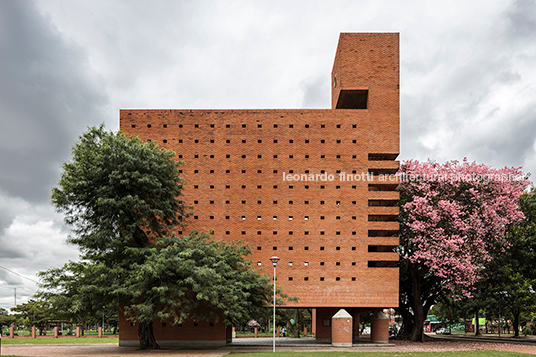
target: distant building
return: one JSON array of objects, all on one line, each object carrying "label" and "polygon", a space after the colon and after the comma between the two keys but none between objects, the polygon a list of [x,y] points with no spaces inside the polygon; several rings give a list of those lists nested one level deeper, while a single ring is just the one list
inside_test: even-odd
[{"label": "distant building", "polygon": [[[301,301],[287,306],[315,309],[313,325],[318,340],[331,340],[331,317],[342,307],[354,317],[354,335],[358,334],[359,313],[379,309],[397,307],[399,274],[395,265],[399,257],[392,249],[398,245],[397,202],[399,198],[395,174],[398,168],[399,140],[399,35],[395,33],[342,33],[340,37],[332,72],[332,109],[256,110],[120,110],[120,127],[125,132],[174,150],[183,162],[182,175],[188,182],[184,192],[186,201],[195,208],[185,235],[193,229],[214,231],[214,238],[230,241],[243,240],[253,247],[253,264],[272,275],[271,255],[281,257],[277,270],[278,284],[287,295],[299,297]],[[221,323],[189,322],[179,326],[155,320],[155,337],[161,345],[221,345],[230,339],[230,331]],[[137,327],[120,317],[120,345],[137,344]]]}]

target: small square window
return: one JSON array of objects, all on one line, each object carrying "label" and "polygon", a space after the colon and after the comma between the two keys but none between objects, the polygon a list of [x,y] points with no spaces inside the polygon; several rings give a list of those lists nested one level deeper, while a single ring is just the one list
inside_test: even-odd
[{"label": "small square window", "polygon": [[293,247],[291,246],[290,245],[289,250],[293,250]]},{"label": "small square window", "polygon": [[279,126],[277,124],[273,124],[273,127],[276,128]]},{"label": "small square window", "polygon": [[194,189],[198,189],[198,185],[194,185]]},{"label": "small square window", "polygon": [[210,127],[213,128],[216,126],[214,124],[210,124]]},{"label": "small square window", "polygon": [[353,141],[352,139],[352,143],[356,144],[357,142],[358,141],[354,139]]},{"label": "small square window", "polygon": [[352,262],[352,266],[356,266],[356,262]]},{"label": "small square window", "polygon": [[262,140],[260,139],[259,138],[257,142],[259,143],[262,143]]},{"label": "small square window", "polygon": [[279,233],[277,231],[273,231],[273,235],[277,235]]},{"label": "small square window", "polygon": [[246,231],[242,231],[241,234],[244,235],[246,234]]},{"label": "small square window", "polygon": [[257,250],[262,250],[262,247],[261,246],[257,246]]},{"label": "small square window", "polygon": [[167,143],[167,140],[165,139],[164,138],[163,143]]},{"label": "small square window", "polygon": [[352,155],[352,159],[356,159],[358,157],[356,155]]},{"label": "small square window", "polygon": [[304,234],[305,235],[309,235],[309,231],[305,231]]},{"label": "small square window", "polygon": [[324,281],[324,277],[320,277],[320,281]]},{"label": "small square window", "polygon": [[241,155],[242,158],[246,158],[246,155]]},{"label": "small square window", "polygon": [[325,124],[321,124],[321,128],[325,128]]},{"label": "small square window", "polygon": [[293,128],[293,124],[289,124],[289,128]]},{"label": "small square window", "polygon": [[274,160],[276,158],[278,158],[278,155],[273,155]]},{"label": "small square window", "polygon": [[309,250],[309,248],[310,247],[306,246],[305,245],[304,250]]},{"label": "small square window", "polygon": [[308,281],[310,279],[308,277],[304,277],[304,281]]},{"label": "small square window", "polygon": [[336,220],[340,220],[342,218],[340,216],[336,216]]},{"label": "small square window", "polygon": [[246,201],[244,200],[241,201],[242,204],[246,204]]},{"label": "small square window", "polygon": [[293,157],[293,155],[289,155],[289,158],[292,159]]},{"label": "small square window", "polygon": [[[326,233],[324,231],[320,231],[320,235],[324,235]],[[321,247],[321,250],[323,250],[323,247]]]},{"label": "small square window", "polygon": [[214,201],[212,200],[208,202],[211,204],[214,204]]},{"label": "small square window", "polygon": [[258,129],[259,128],[262,128],[262,124],[257,124]]},{"label": "small square window", "polygon": [[262,189],[262,186],[261,185],[257,185],[258,190],[259,189]]},{"label": "small square window", "polygon": [[246,124],[242,124],[242,128],[246,128]]},{"label": "small square window", "polygon": [[261,235],[263,233],[261,231],[257,231],[257,235]]},{"label": "small square window", "polygon": [[226,187],[226,189],[230,189],[230,185],[226,185],[225,189]]},{"label": "small square window", "polygon": [[288,280],[291,281],[293,280],[293,277],[289,277]]},{"label": "small square window", "polygon": [[356,281],[356,277],[352,277],[351,281],[352,279],[352,281]]},{"label": "small square window", "polygon": [[305,205],[309,204],[309,201],[304,201],[304,204],[307,204]]},{"label": "small square window", "polygon": [[340,138],[339,140],[336,141],[339,145],[341,142]]},{"label": "small square window", "polygon": [[293,235],[293,231],[289,231],[289,235]]},{"label": "small square window", "polygon": [[323,139],[321,139],[321,143],[324,144],[325,142],[325,140]]},{"label": "small square window", "polygon": [[289,143],[293,143],[293,139],[291,139],[290,138]]},{"label": "small square window", "polygon": [[321,245],[320,250],[324,250],[324,247],[322,246]]},{"label": "small square window", "polygon": [[340,277],[336,277],[336,281],[340,281]]},{"label": "small square window", "polygon": [[179,128],[182,128],[183,126],[183,124],[179,124]]},{"label": "small square window", "polygon": [[278,143],[278,141],[279,140],[275,139],[274,138],[273,143]]},{"label": "small square window", "polygon": [[325,155],[322,155],[320,156],[322,160],[323,159],[325,158]]},{"label": "small square window", "polygon": [[336,155],[336,158],[339,159],[341,158],[341,155]]},{"label": "small square window", "polygon": [[230,143],[231,142],[228,138],[226,141],[226,143]]},{"label": "small square window", "polygon": [[277,204],[278,202],[279,201],[275,200],[274,199],[273,204]]},{"label": "small square window", "polygon": [[[358,232],[354,231],[353,230],[352,235],[356,235],[356,233]],[[355,250],[355,248],[354,246],[352,250]]]},{"label": "small square window", "polygon": [[151,124],[147,124],[147,128],[151,128],[153,126]]},{"label": "small square window", "polygon": [[198,200],[194,200],[194,204],[198,204]]},{"label": "small square window", "polygon": [[353,248],[352,246],[352,251],[355,251],[356,249],[355,245]]},{"label": "small square window", "polygon": [[275,246],[274,245],[273,250],[277,250],[277,247]]},{"label": "small square window", "polygon": [[226,231],[226,235],[230,235],[230,231]]},{"label": "small square window", "polygon": [[210,143],[214,143],[214,139],[212,139],[211,138]]},{"label": "small square window", "polygon": [[246,139],[242,139],[242,143],[246,143],[247,142]]},{"label": "small square window", "polygon": [[257,204],[262,204],[262,201],[258,200],[260,201],[257,201]]},{"label": "small square window", "polygon": [[338,246],[337,245],[336,250],[340,250],[340,246]]},{"label": "small square window", "polygon": [[275,185],[274,184],[273,189],[277,189],[278,187],[279,186]]},{"label": "small square window", "polygon": [[340,266],[340,262],[336,262],[336,266]]},{"label": "small square window", "polygon": [[293,204],[293,201],[291,200],[290,199],[289,204]]},{"label": "small square window", "polygon": [[273,173],[276,174],[278,173],[278,170],[273,170]]},{"label": "small square window", "polygon": [[228,154],[226,154],[226,158],[230,158],[230,155]]},{"label": "small square window", "polygon": [[260,154],[256,157],[261,158],[262,158],[262,155]]}]

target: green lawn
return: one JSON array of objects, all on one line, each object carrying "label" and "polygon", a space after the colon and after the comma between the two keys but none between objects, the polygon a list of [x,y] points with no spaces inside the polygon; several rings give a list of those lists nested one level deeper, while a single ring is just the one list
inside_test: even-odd
[{"label": "green lawn", "polygon": [[486,357],[526,357],[528,354],[509,352],[487,350],[483,351],[464,351],[442,352],[408,352],[404,353],[398,352],[295,352],[259,353],[249,353],[239,354],[249,357],[268,357],[272,356],[281,357],[350,357],[402,357],[408,356],[417,357]]},{"label": "green lawn", "polygon": [[50,337],[38,338],[16,338],[12,339],[3,337],[1,341],[2,345],[19,345],[23,344],[40,345],[47,344],[45,345],[54,344],[93,344],[114,343],[118,343],[118,337],[107,337],[103,338],[91,337],[83,337],[79,338],[73,337],[66,337],[54,338]]}]

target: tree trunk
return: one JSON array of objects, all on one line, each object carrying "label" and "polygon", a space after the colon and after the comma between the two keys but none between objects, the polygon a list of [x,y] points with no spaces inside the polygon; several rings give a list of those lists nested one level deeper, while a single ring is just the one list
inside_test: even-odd
[{"label": "tree trunk", "polygon": [[512,312],[513,319],[514,337],[519,337],[519,320],[520,312],[519,312],[515,311],[517,312]]},{"label": "tree trunk", "polygon": [[411,339],[412,342],[424,342],[424,338],[423,325],[425,319],[424,315],[424,311],[421,298],[420,280],[418,276],[418,272],[413,268],[411,272],[412,284],[412,292],[414,316],[414,322],[412,334]]},{"label": "tree trunk", "polygon": [[153,325],[152,321],[148,323],[146,322],[139,322],[138,332],[139,340],[141,349],[158,349],[160,348],[156,341],[154,336]]},{"label": "tree trunk", "polygon": [[480,336],[481,334],[479,330],[479,310],[480,309],[476,308],[475,313],[475,336]]}]

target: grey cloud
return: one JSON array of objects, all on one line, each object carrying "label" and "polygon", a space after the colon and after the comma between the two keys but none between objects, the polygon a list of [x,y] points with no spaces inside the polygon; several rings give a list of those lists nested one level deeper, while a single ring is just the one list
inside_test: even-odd
[{"label": "grey cloud", "polygon": [[303,108],[322,109],[326,109],[331,107],[330,97],[329,76],[322,75],[315,78],[311,78],[300,83],[300,86],[303,92],[303,98],[300,107]]},{"label": "grey cloud", "polygon": [[509,24],[508,32],[511,37],[525,39],[529,37],[534,37],[536,34],[536,1],[532,0],[518,0],[513,3],[512,7],[507,10],[507,17]]},{"label": "grey cloud", "polygon": [[10,195],[36,202],[47,201],[50,189],[58,179],[61,161],[68,159],[70,146],[87,125],[94,125],[103,121],[101,109],[106,103],[106,96],[102,89],[102,84],[90,70],[85,53],[76,45],[65,41],[50,21],[38,14],[32,1],[11,1],[0,1],[0,117],[2,129],[0,135],[0,187]]}]

